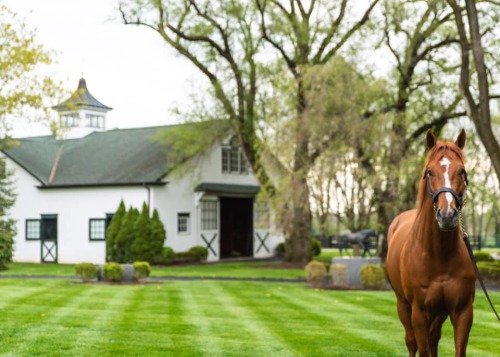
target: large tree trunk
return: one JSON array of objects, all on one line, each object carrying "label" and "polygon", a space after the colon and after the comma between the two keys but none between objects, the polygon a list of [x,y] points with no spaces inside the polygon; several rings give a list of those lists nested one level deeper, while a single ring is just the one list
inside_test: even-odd
[{"label": "large tree trunk", "polygon": [[[461,56],[460,88],[467,108],[467,114],[473,122],[480,138],[489,156],[496,173],[498,181],[500,181],[500,145],[494,134],[491,126],[490,99],[487,67],[485,63],[484,54],[475,0],[465,0],[469,31],[462,17],[462,10],[455,0],[447,0],[454,12],[455,20],[460,40]],[[477,103],[471,90],[470,50],[472,50],[477,77],[479,97]],[[470,40],[466,34],[469,32]]]}]

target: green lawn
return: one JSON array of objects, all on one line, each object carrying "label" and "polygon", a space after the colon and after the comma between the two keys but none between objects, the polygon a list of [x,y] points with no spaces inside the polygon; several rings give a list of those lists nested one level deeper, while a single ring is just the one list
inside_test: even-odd
[{"label": "green lawn", "polygon": [[[200,280],[194,281],[170,281],[158,284],[136,285],[112,285],[83,284],[64,279],[0,279],[2,322],[0,326],[1,356],[260,356],[406,356],[402,328],[396,315],[395,300],[392,292],[319,291],[308,288],[303,284]],[[482,294],[478,293],[475,311],[475,321],[469,344],[469,355],[474,356],[500,355],[500,326],[488,308]],[[453,347],[450,324],[446,323],[440,349],[442,355],[452,355]],[[492,293],[493,301],[500,301],[500,293]]]}]

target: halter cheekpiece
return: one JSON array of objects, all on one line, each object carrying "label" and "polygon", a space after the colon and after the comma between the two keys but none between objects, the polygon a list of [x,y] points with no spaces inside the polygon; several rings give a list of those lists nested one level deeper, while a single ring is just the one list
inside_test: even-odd
[{"label": "halter cheekpiece", "polygon": [[429,193],[431,199],[434,205],[435,205],[438,198],[439,194],[444,193],[450,193],[454,198],[458,206],[457,208],[459,212],[464,205],[465,199],[468,183],[467,173],[464,168],[463,172],[465,184],[464,190],[461,195],[460,195],[451,188],[447,187],[442,187],[437,190],[432,192],[430,185],[430,178],[431,174],[429,170],[426,170],[424,178],[427,180],[427,189]]}]

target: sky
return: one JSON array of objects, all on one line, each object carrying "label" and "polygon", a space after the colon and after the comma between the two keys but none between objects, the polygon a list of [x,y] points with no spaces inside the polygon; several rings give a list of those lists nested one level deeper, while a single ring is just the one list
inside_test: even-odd
[{"label": "sky", "polygon": [[[201,74],[186,60],[180,57],[164,43],[158,34],[149,29],[130,25],[124,25],[117,10],[117,0],[6,0],[5,4],[25,19],[29,28],[36,30],[37,42],[56,52],[55,59],[57,63],[50,68],[51,75],[63,83],[63,87],[70,93],[77,89],[79,79],[83,76],[86,80],[88,90],[97,100],[114,109],[108,113],[108,129],[152,126],[172,124],[178,119],[170,112],[174,107],[189,105],[189,95],[205,81]],[[50,133],[48,127],[22,121],[14,127],[14,137],[45,135]]]}]

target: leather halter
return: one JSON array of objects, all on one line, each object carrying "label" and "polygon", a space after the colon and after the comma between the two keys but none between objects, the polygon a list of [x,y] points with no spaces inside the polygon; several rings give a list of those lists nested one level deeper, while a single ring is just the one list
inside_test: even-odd
[{"label": "leather halter", "polygon": [[439,194],[444,193],[450,193],[454,198],[456,202],[458,207],[457,208],[459,212],[464,204],[466,192],[467,191],[468,181],[467,174],[465,170],[463,170],[465,185],[464,190],[461,195],[460,195],[451,188],[447,187],[441,187],[433,193],[430,186],[430,181],[429,177],[431,176],[430,171],[427,170],[424,178],[427,180],[427,189],[429,193],[431,199],[434,205],[435,205],[438,198]]}]

